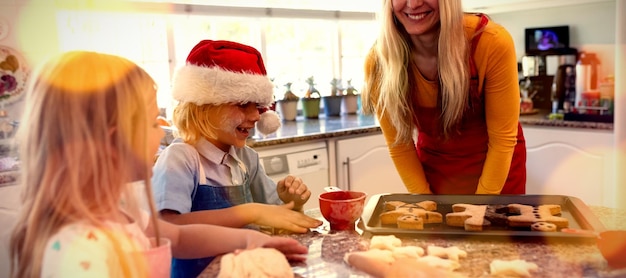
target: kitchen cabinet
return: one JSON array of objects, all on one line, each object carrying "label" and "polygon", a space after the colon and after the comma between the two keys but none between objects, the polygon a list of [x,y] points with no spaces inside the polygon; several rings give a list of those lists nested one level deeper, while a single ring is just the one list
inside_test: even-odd
[{"label": "kitchen cabinet", "polygon": [[336,176],[337,186],[344,189],[367,192],[368,197],[382,193],[394,193],[407,192],[407,190],[398,174],[390,157],[386,143],[382,133],[379,132],[374,134],[336,140],[335,142],[336,164]]},{"label": "kitchen cabinet", "polygon": [[527,175],[526,194],[566,195],[580,198],[588,205],[616,207],[614,196],[616,195],[614,183],[613,131],[607,130],[592,130],[536,127],[524,126],[524,131],[527,147]]}]

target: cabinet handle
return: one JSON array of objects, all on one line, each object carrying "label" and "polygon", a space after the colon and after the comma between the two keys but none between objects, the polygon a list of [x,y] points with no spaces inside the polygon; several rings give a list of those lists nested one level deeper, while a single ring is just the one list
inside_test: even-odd
[{"label": "cabinet handle", "polygon": [[343,162],[343,165],[346,165],[347,185],[347,190],[351,190],[350,173],[350,159],[351,158],[347,157],[345,162]]}]

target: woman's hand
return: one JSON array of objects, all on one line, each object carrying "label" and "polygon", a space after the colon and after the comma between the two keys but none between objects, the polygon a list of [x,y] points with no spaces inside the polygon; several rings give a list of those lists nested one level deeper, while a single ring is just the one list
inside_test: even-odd
[{"label": "woman's hand", "polygon": [[280,180],[277,184],[277,192],[280,199],[285,203],[294,202],[294,210],[302,210],[303,205],[308,201],[311,195],[311,192],[301,178],[290,175]]},{"label": "woman's hand", "polygon": [[293,210],[294,205],[292,201],[284,205],[273,205],[254,203],[254,207],[250,208],[250,212],[256,214],[253,223],[262,226],[268,226],[298,233],[306,233],[310,228],[314,228],[321,225],[322,221],[310,217],[300,212]]}]

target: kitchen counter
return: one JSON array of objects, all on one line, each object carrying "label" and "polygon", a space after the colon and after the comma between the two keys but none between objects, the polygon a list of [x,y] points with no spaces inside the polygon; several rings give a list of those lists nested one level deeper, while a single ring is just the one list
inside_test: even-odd
[{"label": "kitchen counter", "polygon": [[286,143],[295,143],[343,136],[373,133],[380,132],[380,127],[377,119],[372,115],[352,114],[354,115],[343,115],[339,117],[327,117],[320,115],[319,119],[306,119],[302,116],[298,116],[295,121],[283,121],[282,125],[276,133],[264,137],[258,133],[248,140],[247,145],[253,148],[269,146]]},{"label": "kitchen counter", "polygon": [[[350,115],[343,115],[339,117],[325,117],[322,113],[319,119],[306,119],[302,116],[298,116],[295,121],[283,121],[280,129],[275,133],[265,137],[257,134],[248,140],[247,145],[253,148],[270,146],[288,143],[294,143],[359,134],[380,133],[380,126],[375,116],[358,114]],[[557,128],[576,128],[580,129],[613,130],[613,123],[552,120],[548,119],[549,111],[538,110],[537,113],[529,115],[520,115],[520,121],[523,126],[545,126]]]},{"label": "kitchen counter", "polygon": [[[541,241],[510,241],[486,239],[482,240],[475,240],[456,238],[437,238],[401,237],[404,246],[419,246],[425,249],[430,245],[445,247],[456,246],[468,252],[467,258],[460,258],[461,267],[455,271],[470,277],[492,277],[489,273],[489,265],[493,259],[507,260],[522,259],[537,264],[540,268],[532,273],[532,277],[626,277],[626,269],[610,269],[594,243],[584,242],[569,242],[545,240]],[[296,239],[309,248],[309,253],[306,262],[298,263],[292,263],[292,268],[297,277],[368,277],[367,275],[352,268],[343,262],[343,255],[349,252],[367,250],[369,245],[369,236],[359,228],[354,231],[330,232],[328,223],[321,217],[318,210],[310,210],[306,213],[325,222],[322,226],[305,234],[282,235]],[[589,206],[590,210],[597,216],[607,229],[626,229],[626,211],[603,207]],[[215,277],[219,272],[219,256],[207,267],[200,277]]]}]

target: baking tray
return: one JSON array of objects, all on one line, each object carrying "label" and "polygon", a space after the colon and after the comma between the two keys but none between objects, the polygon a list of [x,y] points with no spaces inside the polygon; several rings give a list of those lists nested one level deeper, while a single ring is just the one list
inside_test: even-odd
[{"label": "baking tray", "polygon": [[[379,194],[371,197],[365,206],[361,220],[365,232],[374,235],[423,236],[474,238],[492,239],[497,238],[548,239],[579,240],[595,241],[597,237],[594,233],[600,232],[605,230],[604,226],[584,203],[579,199],[575,197],[559,195],[429,195],[407,194]],[[463,227],[455,227],[445,224],[446,214],[452,212],[452,205],[462,203],[478,205],[506,205],[515,203],[536,206],[546,204],[555,204],[561,206],[561,217],[567,218],[569,222],[569,228],[587,230],[591,233],[544,232],[532,231],[528,228],[515,228],[496,226],[485,226],[482,231],[465,231]],[[400,201],[408,203],[415,203],[428,200],[437,202],[437,212],[442,213],[443,223],[437,224],[424,224],[424,230],[399,229],[394,225],[382,225],[378,217],[384,210],[384,204],[388,201]]]}]

